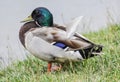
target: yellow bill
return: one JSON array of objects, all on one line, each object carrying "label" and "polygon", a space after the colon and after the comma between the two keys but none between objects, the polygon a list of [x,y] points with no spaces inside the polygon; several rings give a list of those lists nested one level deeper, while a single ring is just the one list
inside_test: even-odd
[{"label": "yellow bill", "polygon": [[30,16],[29,16],[22,21],[21,22],[21,23],[26,22],[34,21],[32,20],[34,19]]}]

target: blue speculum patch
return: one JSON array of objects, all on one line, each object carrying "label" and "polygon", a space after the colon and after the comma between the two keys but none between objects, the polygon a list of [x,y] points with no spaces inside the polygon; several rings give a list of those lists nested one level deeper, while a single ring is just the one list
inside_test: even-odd
[{"label": "blue speculum patch", "polygon": [[63,49],[65,49],[67,47],[64,43],[60,42],[55,42],[57,43],[52,44],[59,47]]}]

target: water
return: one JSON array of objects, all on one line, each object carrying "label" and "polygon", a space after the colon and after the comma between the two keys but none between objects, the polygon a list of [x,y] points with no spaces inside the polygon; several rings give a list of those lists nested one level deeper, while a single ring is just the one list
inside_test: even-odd
[{"label": "water", "polygon": [[29,15],[34,8],[42,6],[47,7],[53,14],[55,23],[61,24],[61,25],[65,24],[74,18],[78,16],[84,16],[84,18],[79,28],[79,32],[82,33],[88,32],[91,31],[98,31],[98,30],[103,28],[104,27],[109,23],[119,23],[120,21],[120,8],[118,4],[120,3],[120,0],[76,0],[72,1],[68,0],[46,0],[48,1],[40,0],[18,0],[20,1],[12,0],[2,0],[0,4],[0,11],[1,9],[0,16],[1,17],[0,22],[1,27],[0,30],[1,30],[0,35],[0,68],[1,68],[10,64],[12,62],[10,61],[19,60],[23,60],[26,58],[26,54],[28,54],[23,47],[19,41],[18,37],[18,33],[22,23],[19,22]]}]

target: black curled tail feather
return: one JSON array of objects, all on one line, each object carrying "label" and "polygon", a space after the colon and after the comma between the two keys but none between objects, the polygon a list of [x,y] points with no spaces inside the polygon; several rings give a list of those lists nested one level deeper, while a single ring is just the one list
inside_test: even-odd
[{"label": "black curled tail feather", "polygon": [[82,49],[77,50],[75,51],[79,51],[79,52],[83,58],[84,59],[86,59],[92,57],[97,56],[97,54],[92,54],[94,53],[98,53],[102,52],[102,50],[103,46],[101,45],[91,45],[87,47]]}]

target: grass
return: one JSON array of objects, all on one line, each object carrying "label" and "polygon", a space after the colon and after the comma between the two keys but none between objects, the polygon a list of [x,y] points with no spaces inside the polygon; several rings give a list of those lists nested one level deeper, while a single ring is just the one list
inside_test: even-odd
[{"label": "grass", "polygon": [[71,63],[65,67],[62,71],[53,72],[48,74],[48,73],[45,72],[46,70],[47,63],[36,58],[32,56],[30,56],[27,60],[20,62],[15,63],[7,68],[1,71],[0,72],[0,82],[120,82],[120,25],[112,25],[105,29],[98,32],[92,32],[88,34],[85,34],[85,36],[89,38],[91,40],[99,44],[103,44],[104,46],[104,51],[103,49],[104,55],[92,58],[76,63]]}]

